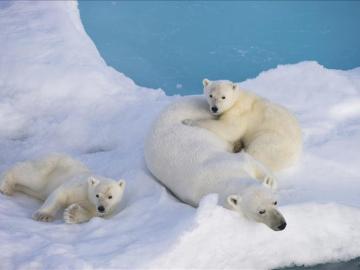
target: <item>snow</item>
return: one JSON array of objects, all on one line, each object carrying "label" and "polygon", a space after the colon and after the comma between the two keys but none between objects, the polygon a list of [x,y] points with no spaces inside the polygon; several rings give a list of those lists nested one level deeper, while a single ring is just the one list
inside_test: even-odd
[{"label": "snow", "polygon": [[68,153],[84,162],[96,173],[115,178],[124,177],[127,181],[126,208],[112,219],[95,218],[88,223],[70,226],[59,220],[50,225],[33,221],[31,215],[41,203],[20,193],[13,197],[0,196],[0,269],[74,269],[119,268],[245,268],[267,269],[295,264],[299,265],[351,259],[360,256],[360,148],[360,68],[348,71],[329,70],[315,62],[304,62],[292,65],[285,65],[263,72],[256,78],[241,82],[242,86],[283,105],[295,112],[302,125],[305,142],[304,153],[298,166],[280,174],[279,197],[280,209],[287,220],[288,226],[283,232],[273,232],[264,225],[251,222],[217,205],[216,195],[206,196],[197,210],[175,200],[154,179],[146,169],[143,157],[143,143],[152,122],[164,107],[179,97],[168,97],[162,91],[139,87],[130,79],[106,65],[83,28],[75,1],[0,2],[0,43],[2,48],[0,60],[0,172],[19,161],[38,157],[53,151]]}]

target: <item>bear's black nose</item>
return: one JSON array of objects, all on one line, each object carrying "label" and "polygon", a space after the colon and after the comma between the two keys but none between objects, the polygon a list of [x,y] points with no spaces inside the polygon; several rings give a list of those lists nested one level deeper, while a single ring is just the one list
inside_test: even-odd
[{"label": "bear's black nose", "polygon": [[215,113],[218,111],[218,108],[215,106],[211,108],[211,111]]},{"label": "bear's black nose", "polygon": [[106,209],[102,206],[99,206],[98,209],[99,212],[103,213],[105,210]]},{"label": "bear's black nose", "polygon": [[285,221],[284,223],[283,223],[279,226],[278,227],[279,230],[284,230],[287,224],[286,223]]}]

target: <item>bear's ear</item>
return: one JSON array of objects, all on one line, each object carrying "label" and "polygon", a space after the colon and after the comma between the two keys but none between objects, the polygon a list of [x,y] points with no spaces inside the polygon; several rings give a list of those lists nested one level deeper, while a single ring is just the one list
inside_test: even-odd
[{"label": "bear's ear", "polygon": [[124,189],[126,185],[126,184],[125,180],[121,179],[117,181],[118,185],[122,188]]},{"label": "bear's ear", "polygon": [[241,200],[241,198],[239,196],[235,195],[229,195],[227,198],[227,203],[228,201],[229,205],[235,208],[236,208]]},{"label": "bear's ear", "polygon": [[206,87],[212,82],[206,78],[204,79],[203,80],[203,86]]},{"label": "bear's ear", "polygon": [[88,184],[93,187],[94,187],[99,184],[99,179],[98,181],[95,177],[91,176],[88,178]]}]

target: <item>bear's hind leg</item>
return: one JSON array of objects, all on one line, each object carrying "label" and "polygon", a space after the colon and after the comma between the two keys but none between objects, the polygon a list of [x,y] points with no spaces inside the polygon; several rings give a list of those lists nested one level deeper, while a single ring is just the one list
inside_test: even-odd
[{"label": "bear's hind leg", "polygon": [[246,170],[249,175],[254,178],[265,184],[273,189],[277,189],[277,179],[273,173],[271,169],[270,169],[252,156],[247,152],[244,151],[245,156],[247,161],[246,166]]},{"label": "bear's hind leg", "polygon": [[44,176],[41,170],[32,164],[32,162],[22,162],[17,164],[4,173],[3,178],[0,185],[0,192],[7,195],[12,195],[16,191],[20,191],[32,196],[42,199],[41,192],[46,184],[44,181]]},{"label": "bear's hind leg", "polygon": [[288,156],[289,156],[287,148],[288,148],[288,143],[286,138],[275,133],[268,132],[263,134],[252,141],[248,144],[245,151],[249,154],[262,164],[264,165],[273,172],[276,172],[284,168],[287,162]]},{"label": "bear's hind leg", "polygon": [[11,172],[6,172],[8,173],[5,173],[1,181],[0,186],[0,193],[10,196],[14,194],[15,190],[15,183],[13,180],[13,178]]}]

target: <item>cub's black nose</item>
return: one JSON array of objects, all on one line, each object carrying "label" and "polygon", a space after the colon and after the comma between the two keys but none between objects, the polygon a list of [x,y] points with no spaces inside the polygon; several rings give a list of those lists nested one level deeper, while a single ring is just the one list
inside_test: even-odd
[{"label": "cub's black nose", "polygon": [[98,209],[99,212],[103,213],[105,210],[106,209],[102,206],[99,206]]},{"label": "cub's black nose", "polygon": [[211,108],[211,111],[215,113],[218,111],[218,108],[215,106]]},{"label": "cub's black nose", "polygon": [[284,230],[287,224],[286,223],[285,221],[284,223],[283,223],[279,226],[278,227],[279,230]]}]

